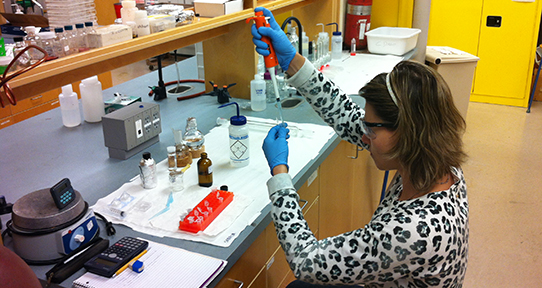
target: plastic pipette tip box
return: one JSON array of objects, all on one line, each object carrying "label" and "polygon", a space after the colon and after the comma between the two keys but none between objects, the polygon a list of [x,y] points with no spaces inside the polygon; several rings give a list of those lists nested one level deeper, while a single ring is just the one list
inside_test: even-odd
[{"label": "plastic pipette tip box", "polygon": [[194,233],[205,230],[214,219],[232,202],[234,196],[232,192],[219,190],[215,190],[210,193],[200,202],[192,210],[184,219],[180,221],[179,228],[181,230]]}]

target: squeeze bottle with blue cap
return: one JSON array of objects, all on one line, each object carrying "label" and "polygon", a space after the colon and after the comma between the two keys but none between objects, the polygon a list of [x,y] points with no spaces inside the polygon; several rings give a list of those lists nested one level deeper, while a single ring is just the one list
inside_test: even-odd
[{"label": "squeeze bottle with blue cap", "polygon": [[331,39],[331,56],[332,60],[340,60],[342,56],[342,46],[343,40],[342,35],[340,31],[338,31],[338,24],[336,23],[330,23],[326,26],[332,25],[336,25],[336,29],[337,30],[332,33],[333,35]]},{"label": "squeeze bottle with blue cap", "polygon": [[234,104],[237,106],[237,115],[230,118],[229,135],[230,162],[233,167],[243,167],[249,165],[249,130],[247,124],[246,126],[247,121],[246,117],[239,114],[239,105],[235,102],[231,102],[218,107],[220,108]]}]

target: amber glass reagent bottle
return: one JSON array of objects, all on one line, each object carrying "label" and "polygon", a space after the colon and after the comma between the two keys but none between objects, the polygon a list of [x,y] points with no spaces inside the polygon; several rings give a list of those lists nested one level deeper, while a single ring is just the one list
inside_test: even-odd
[{"label": "amber glass reagent bottle", "polygon": [[201,154],[201,158],[199,159],[197,163],[198,173],[198,177],[199,185],[203,187],[210,187],[212,184],[213,180],[213,176],[212,161],[208,158],[208,154],[206,152],[202,152]]}]

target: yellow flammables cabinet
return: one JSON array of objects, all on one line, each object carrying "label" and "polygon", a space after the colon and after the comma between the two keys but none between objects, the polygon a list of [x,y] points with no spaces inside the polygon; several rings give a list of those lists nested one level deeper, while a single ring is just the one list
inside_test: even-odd
[{"label": "yellow flammables cabinet", "polygon": [[428,39],[428,46],[447,46],[459,49],[479,57],[480,59],[476,68],[470,101],[510,105],[526,107],[528,102],[541,12],[540,0],[494,0],[490,1],[476,0],[458,0],[454,1],[434,0],[431,3],[431,14]]}]

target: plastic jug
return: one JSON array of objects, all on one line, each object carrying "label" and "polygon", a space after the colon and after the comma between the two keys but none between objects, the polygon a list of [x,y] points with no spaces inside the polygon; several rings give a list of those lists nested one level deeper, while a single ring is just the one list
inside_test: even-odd
[{"label": "plastic jug", "polygon": [[81,124],[81,118],[78,98],[76,93],[74,92],[71,83],[62,87],[62,92],[59,96],[59,99],[62,116],[62,121],[64,126],[69,127],[73,127],[77,126]]},{"label": "plastic jug", "polygon": [[100,122],[105,114],[105,110],[102,89],[102,85],[99,80],[97,76],[93,76],[82,80],[79,86],[82,100],[84,120],[90,123]]}]

